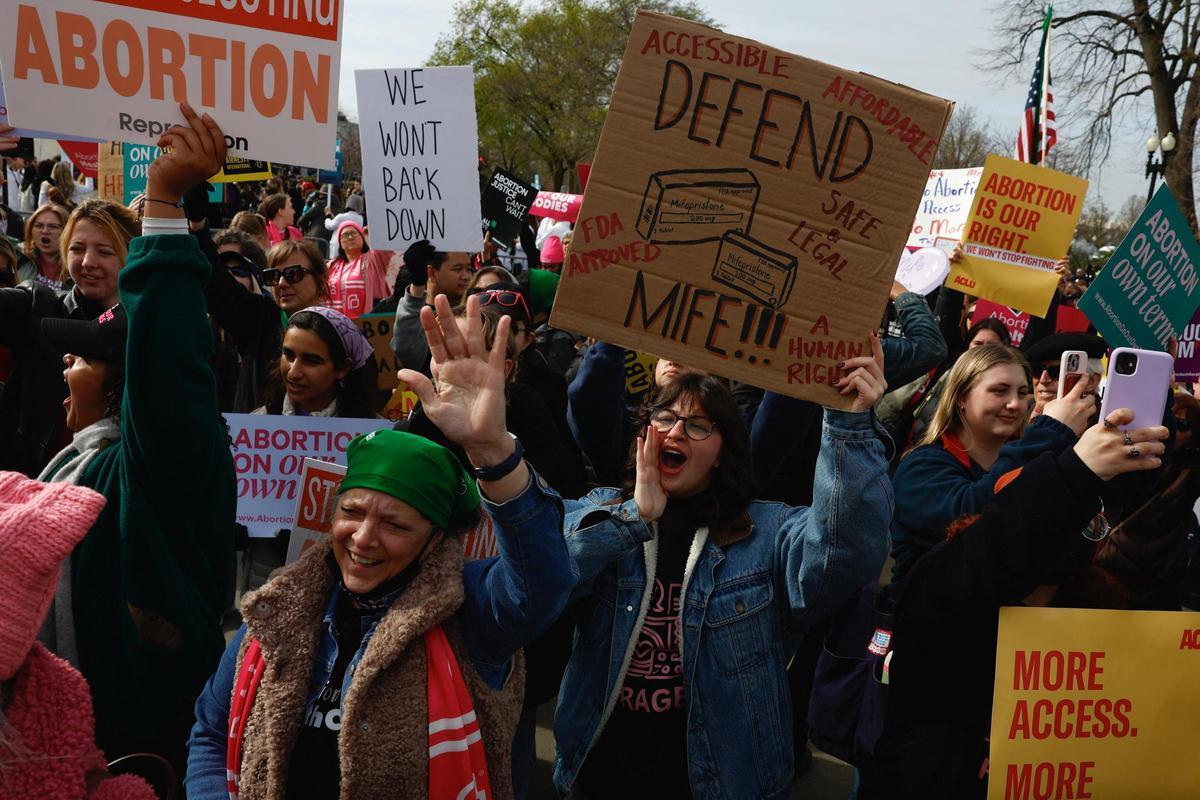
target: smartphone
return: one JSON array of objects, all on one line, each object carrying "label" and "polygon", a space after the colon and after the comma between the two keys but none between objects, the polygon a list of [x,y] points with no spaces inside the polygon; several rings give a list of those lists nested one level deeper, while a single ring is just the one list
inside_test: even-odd
[{"label": "smartphone", "polygon": [[1133,422],[1119,427],[1123,430],[1141,428],[1161,425],[1169,392],[1173,367],[1173,360],[1167,353],[1130,348],[1118,348],[1110,354],[1106,389],[1101,408],[1101,420],[1118,408],[1129,408],[1136,414]]},{"label": "smartphone", "polygon": [[1088,357],[1085,351],[1068,351],[1063,352],[1060,361],[1060,366],[1058,386],[1058,398],[1062,398],[1072,390],[1079,381],[1086,377],[1088,369]]}]

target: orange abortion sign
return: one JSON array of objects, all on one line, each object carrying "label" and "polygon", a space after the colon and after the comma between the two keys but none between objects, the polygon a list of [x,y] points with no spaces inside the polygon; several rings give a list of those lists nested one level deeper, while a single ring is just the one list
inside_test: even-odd
[{"label": "orange abortion sign", "polygon": [[153,144],[170,125],[183,121],[176,104],[185,101],[215,117],[224,130],[232,156],[334,169],[342,0],[264,2],[249,0],[21,0],[5,16],[8,24],[0,27],[0,60],[11,120],[20,127],[63,131],[89,138]]}]

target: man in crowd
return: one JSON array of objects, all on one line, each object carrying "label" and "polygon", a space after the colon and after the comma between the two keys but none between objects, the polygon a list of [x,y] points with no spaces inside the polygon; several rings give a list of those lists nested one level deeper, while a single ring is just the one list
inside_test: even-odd
[{"label": "man in crowd", "polygon": [[412,244],[404,254],[404,271],[409,284],[397,309],[391,345],[402,367],[429,373],[430,353],[420,321],[420,310],[426,305],[432,304],[433,298],[444,293],[456,305],[464,294],[471,277],[471,254],[462,252],[437,252],[428,241],[423,240]]}]

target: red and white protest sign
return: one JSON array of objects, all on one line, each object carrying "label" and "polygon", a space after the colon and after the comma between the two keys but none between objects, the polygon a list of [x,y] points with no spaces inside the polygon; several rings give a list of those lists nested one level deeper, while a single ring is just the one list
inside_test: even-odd
[{"label": "red and white protest sign", "polygon": [[232,440],[232,452],[237,481],[237,522],[246,526],[251,537],[272,537],[278,529],[291,526],[296,518],[295,510],[301,487],[301,477],[306,457],[342,465],[346,463],[346,447],[355,436],[391,426],[392,421],[380,419],[359,419],[242,414],[225,414]]},{"label": "red and white protest sign", "polygon": [[539,191],[530,209],[529,213],[534,216],[543,217],[575,223],[582,205],[583,196],[574,194]]},{"label": "red and white protest sign", "polygon": [[58,140],[58,143],[70,161],[87,177],[98,180],[99,164],[99,156],[98,143],[77,141]]},{"label": "red and white protest sign", "polygon": [[231,156],[334,169],[343,0],[268,2],[247,0],[21,0],[5,6],[4,24],[0,26],[0,63],[11,122],[19,127],[72,133],[80,137],[153,145],[167,128],[183,121],[177,105],[184,100],[201,112],[208,111],[222,125]]},{"label": "red and white protest sign", "polygon": [[305,457],[299,481],[299,492],[285,563],[292,563],[309,547],[325,539],[331,531],[338,487],[347,470],[345,466]]},{"label": "red and white protest sign", "polygon": [[995,318],[1001,321],[1009,331],[1013,347],[1019,347],[1024,337],[1031,318],[1030,314],[998,304],[988,300],[981,299],[977,301],[974,314],[971,320],[972,326],[988,318]]}]

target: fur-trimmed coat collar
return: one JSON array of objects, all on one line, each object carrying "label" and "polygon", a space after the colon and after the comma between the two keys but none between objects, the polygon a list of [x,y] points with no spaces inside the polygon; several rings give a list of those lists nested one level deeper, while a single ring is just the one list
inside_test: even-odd
[{"label": "fur-trimmed coat collar", "polygon": [[[486,751],[493,794],[497,798],[511,798],[511,746],[523,700],[523,658],[518,654],[505,688],[492,691],[475,670],[455,616],[464,600],[462,547],[456,538],[447,537],[431,551],[418,574],[381,620],[362,657],[343,702],[339,744],[343,800],[425,798],[428,780],[427,662],[423,634],[437,624],[443,625],[472,695]],[[259,639],[266,670],[247,724],[241,772],[241,797],[247,800],[283,800],[291,754],[299,732],[321,636],[325,609],[336,580],[324,561],[330,545],[312,546],[297,562],[277,572],[268,583],[245,598],[241,606],[247,629],[237,668],[252,637]]]}]

